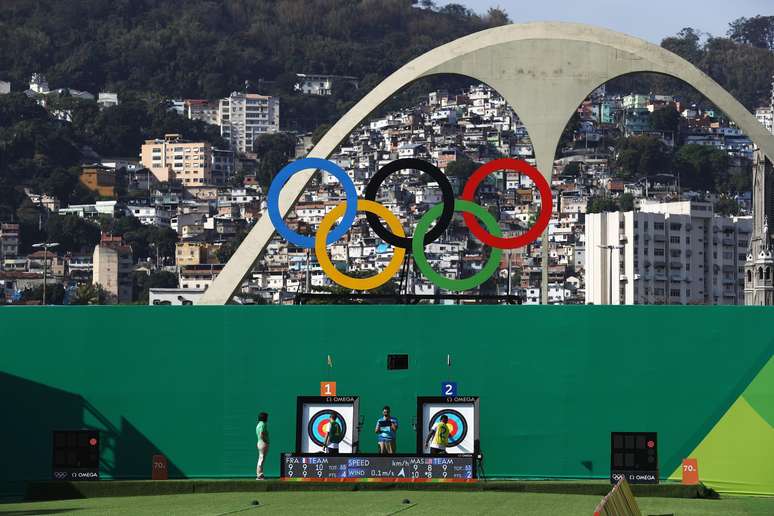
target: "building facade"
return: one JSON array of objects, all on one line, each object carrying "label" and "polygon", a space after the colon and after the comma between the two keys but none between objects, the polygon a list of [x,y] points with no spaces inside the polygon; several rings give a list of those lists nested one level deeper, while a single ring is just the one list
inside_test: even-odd
[{"label": "building facade", "polygon": [[742,304],[744,299],[744,266],[752,229],[752,220],[748,217],[727,217],[715,216],[711,202],[680,201],[668,203],[643,203],[639,212],[616,212],[587,214],[585,233],[585,264],[586,274],[585,299],[587,304]]},{"label": "building facade", "polygon": [[101,197],[115,198],[115,193],[116,177],[115,170],[98,164],[82,166],[79,178],[80,182],[88,189],[96,193]]},{"label": "building facade", "polygon": [[0,270],[4,270],[6,260],[15,260],[18,255],[19,233],[19,224],[3,223],[0,226]]},{"label": "building facade", "polygon": [[234,92],[228,97],[220,100],[219,107],[219,116],[222,137],[229,141],[232,149],[241,153],[253,153],[253,142],[261,134],[279,132],[279,121],[280,105],[279,98],[255,94]]},{"label": "building facade", "polygon": [[212,183],[212,148],[208,142],[192,142],[185,140],[178,134],[166,134],[163,139],[148,140],[142,145],[140,158],[142,165],[150,170],[159,182],[164,182],[175,180],[180,181],[183,186],[200,186]]},{"label": "building facade", "polygon": [[133,295],[133,257],[131,247],[123,244],[122,238],[103,234],[100,243],[95,247],[93,255],[93,284],[101,286],[107,293],[109,303],[131,303]]}]

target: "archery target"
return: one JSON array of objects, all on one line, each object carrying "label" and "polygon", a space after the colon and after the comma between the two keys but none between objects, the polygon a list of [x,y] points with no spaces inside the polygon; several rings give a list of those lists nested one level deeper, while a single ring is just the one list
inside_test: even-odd
[{"label": "archery target", "polygon": [[325,440],[329,431],[331,416],[335,416],[342,430],[342,438],[346,435],[347,427],[346,422],[342,415],[337,410],[323,410],[316,413],[310,417],[307,432],[312,441],[319,446],[324,446]]},{"label": "archery target", "polygon": [[317,453],[322,451],[327,433],[331,414],[335,414],[342,429],[343,438],[339,443],[339,453],[353,453],[354,406],[350,404],[304,403],[303,405],[299,431],[301,436],[301,453]]},{"label": "archery target", "polygon": [[422,443],[426,442],[427,437],[434,424],[440,422],[440,417],[445,414],[448,418],[447,424],[451,427],[449,442],[445,451],[450,454],[465,453],[475,453],[476,420],[474,403],[458,403],[434,403],[430,402],[424,404],[422,408]]},{"label": "archery target", "polygon": [[441,422],[441,416],[446,415],[448,419],[447,424],[450,428],[449,439],[447,447],[454,447],[463,442],[468,432],[468,424],[467,420],[459,411],[451,409],[443,409],[433,414],[429,419],[428,433],[434,425]]}]

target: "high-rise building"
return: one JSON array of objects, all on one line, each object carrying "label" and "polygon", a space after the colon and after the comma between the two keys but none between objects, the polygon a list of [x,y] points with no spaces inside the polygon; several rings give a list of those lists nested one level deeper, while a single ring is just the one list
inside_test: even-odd
[{"label": "high-rise building", "polygon": [[122,237],[103,234],[100,243],[95,247],[93,255],[93,284],[102,286],[108,296],[108,303],[128,303],[132,301],[133,285],[133,258],[131,246],[124,245]]},{"label": "high-rise building", "polygon": [[219,109],[219,118],[221,126],[221,136],[228,141],[233,149],[241,153],[253,152],[253,142],[261,134],[279,132],[279,98],[254,94],[233,92],[229,97],[220,100]]},{"label": "high-rise building", "polygon": [[142,165],[150,170],[158,181],[164,182],[172,180],[178,180],[185,186],[200,186],[212,183],[212,149],[209,143],[203,142],[192,142],[185,140],[178,134],[166,134],[163,139],[148,140],[142,145],[140,158]]},{"label": "high-rise building", "polygon": [[742,304],[744,297],[744,268],[752,227],[751,217],[716,217],[710,202],[681,201],[668,203],[644,202],[639,212],[618,212],[587,214],[585,232],[585,303],[594,304]]},{"label": "high-rise building", "polygon": [[5,265],[4,264],[5,260],[12,260],[18,257],[19,229],[19,224],[3,223],[0,226],[0,270],[4,269]]}]

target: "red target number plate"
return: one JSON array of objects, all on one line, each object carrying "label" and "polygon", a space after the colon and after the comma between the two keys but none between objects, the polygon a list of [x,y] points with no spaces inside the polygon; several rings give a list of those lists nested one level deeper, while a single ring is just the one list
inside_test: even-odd
[{"label": "red target number plate", "polygon": [[336,382],[327,381],[325,382],[320,382],[320,396],[336,396]]}]

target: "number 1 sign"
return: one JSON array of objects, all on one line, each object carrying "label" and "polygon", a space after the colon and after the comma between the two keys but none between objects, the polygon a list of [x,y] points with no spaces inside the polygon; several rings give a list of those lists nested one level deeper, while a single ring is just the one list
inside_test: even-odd
[{"label": "number 1 sign", "polygon": [[325,382],[320,382],[320,396],[336,396],[336,382],[327,381]]}]

